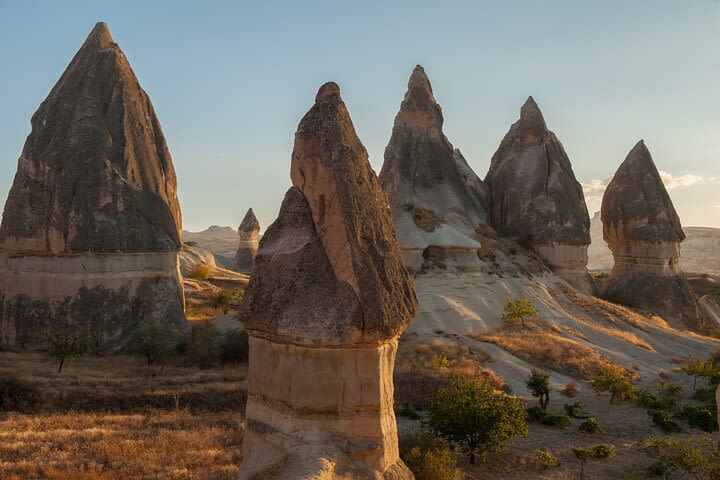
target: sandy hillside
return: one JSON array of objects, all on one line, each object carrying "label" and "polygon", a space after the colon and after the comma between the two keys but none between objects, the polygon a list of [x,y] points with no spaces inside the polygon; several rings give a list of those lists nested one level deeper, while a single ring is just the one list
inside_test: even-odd
[{"label": "sandy hillside", "polygon": [[230,268],[237,252],[239,241],[239,237],[237,231],[231,227],[214,225],[201,232],[190,232],[183,229],[183,240],[187,242],[194,242],[200,247],[212,253],[215,257],[216,262],[221,266],[225,268]]}]

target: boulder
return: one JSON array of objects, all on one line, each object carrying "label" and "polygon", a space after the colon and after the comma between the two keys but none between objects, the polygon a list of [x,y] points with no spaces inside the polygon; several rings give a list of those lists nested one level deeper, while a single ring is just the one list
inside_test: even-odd
[{"label": "boulder", "polygon": [[704,319],[704,315],[696,298],[679,268],[680,246],[685,237],[680,220],[649,152],[642,140],[634,147],[620,166],[605,191],[602,202],[601,215],[603,226],[603,237],[613,254],[614,262],[612,272],[604,284],[602,296],[611,301],[657,314],[676,327],[699,330]]},{"label": "boulder", "polygon": [[180,269],[182,276],[186,277],[190,275],[195,267],[199,265],[206,265],[213,269],[217,269],[218,267],[213,254],[191,242],[184,242],[178,256]]},{"label": "boulder", "polygon": [[140,318],[150,318],[182,332],[189,330],[183,311],[183,294],[178,267],[178,251],[181,246],[181,217],[171,156],[150,100],[140,86],[126,58],[103,22],[97,24],[32,119],[32,128],[18,162],[17,172],[7,199],[0,228],[0,295],[4,304],[0,316],[0,333],[4,344],[27,346],[38,341],[47,327],[68,320],[74,328],[99,339],[106,350],[119,349]]},{"label": "boulder", "polygon": [[459,151],[453,147],[442,131],[444,121],[441,108],[434,97],[431,84],[423,68],[418,65],[413,71],[408,84],[408,89],[395,120],[390,141],[385,151],[385,158],[380,178],[388,194],[398,240],[402,249],[407,269],[417,271],[430,264],[461,270],[479,269],[477,231],[479,226],[487,224],[488,191],[483,181],[478,178]]},{"label": "boulder", "polygon": [[398,338],[417,310],[417,301],[394,232],[386,194],[370,166],[366,152],[356,134],[336,83],[328,83],[321,88],[313,106],[300,123],[296,135],[291,168],[292,186],[285,195],[277,220],[264,233],[239,315],[249,336],[250,351],[243,464],[239,478],[311,479],[360,478],[391,479],[413,479],[412,475],[399,458],[393,403],[393,370]]},{"label": "boulder", "polygon": [[254,214],[252,208],[249,208],[238,229],[238,234],[240,238],[239,245],[235,258],[235,270],[248,273],[252,271],[254,265],[254,261],[258,248],[258,238],[260,230],[260,225]]},{"label": "boulder", "polygon": [[563,146],[554,133],[548,130],[543,115],[531,96],[522,107],[519,120],[511,126],[493,157],[485,180],[490,192],[490,218],[493,227],[505,236],[517,238],[520,242],[533,248],[559,276],[584,293],[590,293],[591,285],[587,269],[587,249],[590,242],[590,221],[581,186],[576,179],[569,159]]}]

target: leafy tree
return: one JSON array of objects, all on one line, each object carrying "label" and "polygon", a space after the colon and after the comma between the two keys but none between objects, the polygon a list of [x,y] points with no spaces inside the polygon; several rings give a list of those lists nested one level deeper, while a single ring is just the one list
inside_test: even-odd
[{"label": "leafy tree", "polygon": [[556,459],[552,453],[548,451],[538,450],[534,450],[537,459],[540,464],[542,470],[546,470],[558,467],[560,462]]},{"label": "leafy tree", "polygon": [[584,470],[587,460],[591,458],[600,459],[606,459],[614,457],[615,449],[613,445],[605,444],[599,444],[588,448],[572,447],[571,450],[576,457],[580,460],[580,480],[584,479]]},{"label": "leafy tree", "polygon": [[468,455],[471,463],[475,464],[475,456],[479,455],[483,461],[488,453],[501,451],[517,435],[527,435],[528,431],[525,421],[525,405],[520,399],[507,396],[503,393],[495,391],[488,383],[479,380],[455,377],[449,387],[439,389],[430,399],[429,417],[428,424],[432,430],[452,443],[460,446],[464,453]]},{"label": "leafy tree", "polygon": [[196,364],[201,368],[207,368],[211,366],[220,359],[220,352],[221,342],[220,334],[216,328],[210,324],[194,327],[193,331],[191,347],[191,354]]},{"label": "leafy tree", "polygon": [[530,376],[526,382],[526,386],[530,391],[533,397],[539,398],[541,408],[545,411],[549,403],[550,383],[550,373],[533,368]]},{"label": "leafy tree", "polygon": [[702,376],[705,376],[713,365],[711,361],[707,361],[697,356],[696,357],[687,359],[681,363],[681,370],[693,378],[693,392],[697,391],[696,390],[697,379]]},{"label": "leafy tree", "polygon": [[682,396],[683,390],[681,386],[672,383],[666,380],[661,379],[655,382],[655,384],[659,391],[666,397],[677,397]]},{"label": "leafy tree", "polygon": [[143,355],[146,360],[148,365],[153,365],[170,354],[175,349],[179,342],[179,339],[176,333],[152,319],[142,319],[132,332],[128,341],[126,348],[127,352]]},{"label": "leafy tree", "polygon": [[653,469],[680,473],[681,476],[689,475],[697,479],[705,477],[714,480],[720,479],[720,445],[716,445],[711,436],[707,435],[697,435],[684,438],[680,438],[672,436],[660,437],[651,437],[645,441],[645,448],[658,459],[658,464],[653,465]]},{"label": "leafy tree", "polygon": [[58,365],[58,373],[62,373],[61,372],[65,363],[81,354],[83,345],[81,336],[78,335],[69,321],[64,320],[50,326],[45,333],[45,340],[48,346],[46,354],[48,358]]},{"label": "leafy tree", "polygon": [[611,393],[610,403],[612,404],[616,397],[623,399],[632,398],[636,392],[636,388],[632,383],[629,376],[621,367],[614,365],[605,365],[600,367],[600,371],[596,376],[593,382],[593,390],[598,393],[607,391]]},{"label": "leafy tree", "polygon": [[525,318],[532,318],[537,316],[539,312],[532,301],[523,297],[513,299],[509,299],[504,309],[502,320],[506,322],[520,321],[523,326],[525,326]]},{"label": "leafy tree", "polygon": [[578,427],[578,430],[583,432],[590,433],[597,433],[601,431],[600,426],[599,420],[593,417],[590,417],[582,422]]},{"label": "leafy tree", "polygon": [[239,291],[227,290],[222,289],[215,292],[211,295],[211,302],[215,308],[221,308],[224,314],[228,313],[235,299],[242,296],[243,292]]}]

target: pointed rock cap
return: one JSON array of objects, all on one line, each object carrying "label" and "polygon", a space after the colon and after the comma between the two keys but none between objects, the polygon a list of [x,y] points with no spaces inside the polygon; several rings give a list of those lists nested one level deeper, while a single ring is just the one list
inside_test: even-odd
[{"label": "pointed rock cap", "polygon": [[369,163],[367,153],[356,134],[348,112],[335,84],[325,84],[318,93],[316,102],[300,122],[297,130],[291,165],[291,177],[293,184],[303,193],[311,211],[315,230],[336,278],[350,285],[358,299],[363,313],[362,325],[351,326],[359,332],[355,341],[370,342],[385,341],[399,335],[415,314],[417,302],[412,284],[403,265],[400,249],[397,243],[386,194]]},{"label": "pointed rock cap", "polygon": [[521,108],[520,123],[525,129],[532,130],[539,132],[546,132],[547,127],[542,113],[532,96],[529,97]]},{"label": "pointed rock cap", "polygon": [[444,121],[441,108],[438,104],[434,97],[432,87],[428,78],[422,66],[417,65],[413,71],[408,82],[408,89],[395,120],[395,125],[398,126],[402,125],[424,129],[431,138],[438,138],[442,136],[442,126]]},{"label": "pointed rock cap", "polygon": [[260,229],[260,225],[254,214],[253,209],[249,208],[244,217],[238,228],[238,233],[241,235],[249,233],[253,233],[257,234]]},{"label": "pointed rock cap", "polygon": [[685,237],[679,218],[650,153],[641,139],[629,153],[614,175],[603,196],[601,215],[605,240],[609,242],[642,241],[657,243],[682,241]]},{"label": "pointed rock cap", "polygon": [[25,143],[14,182],[8,197],[0,230],[0,246],[6,250],[60,253],[65,252],[132,252],[177,251],[181,248],[181,215],[176,190],[176,177],[170,153],[150,100],[141,87],[126,58],[113,39],[105,23],[97,23],[61,77],[32,118],[32,130]]}]

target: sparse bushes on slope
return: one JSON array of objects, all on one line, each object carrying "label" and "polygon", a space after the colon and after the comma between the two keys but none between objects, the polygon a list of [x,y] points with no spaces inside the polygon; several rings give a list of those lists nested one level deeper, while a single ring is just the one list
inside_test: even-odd
[{"label": "sparse bushes on slope", "polygon": [[575,402],[571,404],[566,403],[562,406],[565,412],[569,417],[579,419],[586,419],[589,417],[584,410],[584,406],[582,402]]},{"label": "sparse bushes on slope", "polygon": [[612,458],[614,455],[615,449],[613,445],[605,444],[599,444],[588,448],[574,447],[571,448],[572,453],[580,460],[580,472],[579,476],[580,480],[584,478],[585,465],[588,460],[592,458],[597,459],[605,459]]},{"label": "sparse bushes on slope", "polygon": [[431,397],[428,424],[433,431],[453,444],[457,444],[473,463],[477,454],[483,461],[488,453],[501,451],[514,437],[527,434],[524,411],[524,403],[520,400],[495,391],[488,383],[476,379],[454,378],[450,386],[439,390]]},{"label": "sparse bushes on slope", "polygon": [[647,413],[655,425],[656,424],[664,433],[676,433],[682,430],[677,422],[675,422],[673,418],[666,410],[658,409],[650,409]]},{"label": "sparse bushes on slope", "polygon": [[572,380],[565,385],[560,392],[564,396],[571,398],[575,397],[580,391],[580,388],[576,381]]},{"label": "sparse bushes on slope", "polygon": [[550,451],[535,450],[534,452],[542,470],[546,470],[558,467],[559,466],[559,462]]},{"label": "sparse bushes on slope", "polygon": [[613,365],[605,365],[600,368],[600,371],[593,381],[593,388],[596,393],[607,392],[611,392],[610,403],[612,404],[615,398],[628,399],[633,397],[637,390],[635,386],[633,385],[629,376],[621,367]]},{"label": "sparse bushes on slope", "polygon": [[682,412],[687,419],[690,427],[700,429],[706,432],[712,432],[718,429],[717,409],[715,405],[700,406],[688,405],[684,405]]},{"label": "sparse bushes on slope", "polygon": [[538,398],[540,403],[541,408],[545,411],[549,403],[550,383],[550,373],[533,368],[530,376],[526,382],[526,385],[532,396]]},{"label": "sparse bushes on slope", "polygon": [[400,457],[412,472],[417,480],[454,480],[460,477],[456,460],[449,446],[442,440],[426,432],[401,435],[399,442]]},{"label": "sparse bushes on slope", "polygon": [[509,299],[504,309],[502,320],[507,323],[518,322],[518,321],[525,327],[525,318],[535,318],[539,313],[533,302],[527,298],[521,297],[514,299]]},{"label": "sparse bushes on slope", "polygon": [[658,459],[657,463],[650,466],[648,470],[658,476],[666,476],[668,472],[679,473],[681,477],[688,475],[696,479],[705,478],[711,480],[720,480],[720,446],[708,435],[698,435],[681,439],[673,436],[648,438],[645,442],[645,448]]},{"label": "sparse bushes on slope", "polygon": [[578,427],[578,430],[587,433],[597,433],[601,432],[599,420],[593,417],[590,417],[582,422]]},{"label": "sparse bushes on slope", "polygon": [[187,277],[191,279],[205,281],[209,279],[212,274],[212,269],[209,265],[203,264],[196,264],[192,269],[190,273]]}]

